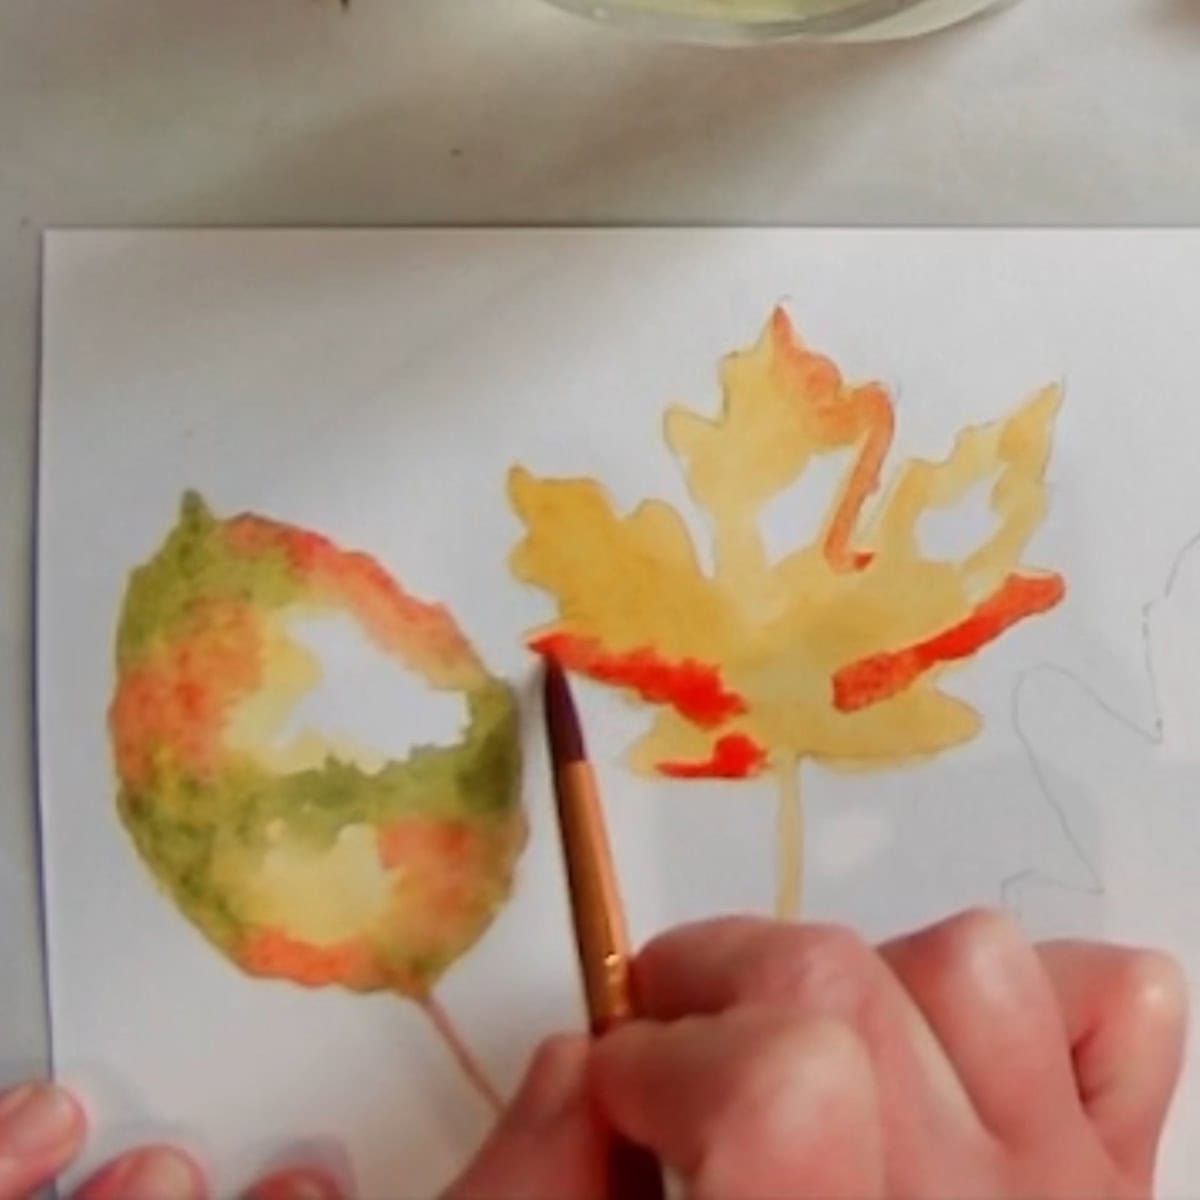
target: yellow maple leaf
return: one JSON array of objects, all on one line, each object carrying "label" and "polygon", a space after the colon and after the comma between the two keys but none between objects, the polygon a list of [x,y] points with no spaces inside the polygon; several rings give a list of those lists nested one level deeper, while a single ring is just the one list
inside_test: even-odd
[{"label": "yellow maple leaf", "polygon": [[[553,594],[559,618],[530,635],[531,646],[571,669],[661,706],[651,729],[631,753],[636,768],[677,778],[745,778],[773,768],[782,779],[780,911],[794,910],[799,892],[798,762],[808,758],[835,765],[881,767],[913,761],[969,740],[980,728],[976,711],[938,688],[938,678],[1025,617],[1047,611],[1060,601],[1066,588],[1060,575],[1020,567],[1017,561],[1046,512],[1045,475],[1060,392],[1045,387],[1000,422],[964,430],[943,462],[905,461],[871,517],[863,510],[878,485],[895,429],[892,399],[880,383],[846,384],[834,363],[802,345],[782,308],[775,310],[756,346],[728,355],[721,364],[722,409],[714,420],[679,407],[666,412],[665,435],[712,530],[713,570],[705,572],[679,512],[663,501],[645,501],[627,516],[618,515],[602,485],[590,479],[539,479],[517,466],[509,474],[509,499],[528,532],[511,556],[514,575]],[[768,558],[760,526],[765,507],[819,456],[850,450],[853,458],[813,539],[775,563]],[[920,547],[917,528],[926,512],[957,506],[972,487],[990,480],[995,531],[960,560],[931,558]]]}]

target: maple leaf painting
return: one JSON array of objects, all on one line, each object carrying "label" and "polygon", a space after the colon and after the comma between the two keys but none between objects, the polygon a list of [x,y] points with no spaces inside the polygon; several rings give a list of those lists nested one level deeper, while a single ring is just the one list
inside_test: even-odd
[{"label": "maple leaf painting", "polygon": [[[756,345],[726,357],[721,365],[722,407],[713,420],[681,407],[668,410],[663,431],[712,534],[713,570],[705,571],[680,513],[663,501],[648,499],[627,515],[617,514],[605,489],[593,479],[539,479],[518,465],[509,474],[509,499],[527,531],[510,558],[515,577],[547,591],[557,602],[558,618],[529,635],[530,646],[564,666],[658,708],[652,727],[630,753],[634,769],[676,779],[748,779],[771,771],[779,785],[778,912],[791,915],[798,908],[802,859],[798,769],[806,758],[835,766],[881,769],[925,758],[970,740],[981,726],[972,707],[940,689],[940,678],[1023,619],[1052,609],[1065,595],[1062,577],[1018,563],[1046,511],[1045,474],[1061,392],[1048,386],[996,423],[963,430],[944,461],[905,460],[871,511],[893,436],[895,411],[888,391],[879,383],[847,384],[833,363],[802,344],[783,309],[776,309]],[[765,508],[820,456],[848,453],[851,461],[813,538],[797,529],[797,548],[776,562],[769,559],[760,525]],[[959,560],[938,559],[922,552],[918,526],[927,512],[959,506],[973,487],[988,483],[995,528]]]},{"label": "maple leaf painting", "polygon": [[[501,1100],[437,1003],[432,990],[446,971],[482,936],[509,895],[527,829],[519,800],[521,760],[516,701],[508,685],[490,675],[445,608],[412,596],[365,553],[341,549],[322,535],[251,513],[219,519],[194,492],[183,499],[178,521],[156,553],[130,575],[116,637],[117,682],[108,718],[119,785],[118,812],[143,861],[184,916],[225,956],[249,975],[366,992],[394,992],[420,1004],[475,1085],[497,1107]],[[419,746],[399,761],[312,729],[280,745],[279,737],[296,704],[321,681],[321,665],[295,638],[288,622],[299,615],[348,614],[387,660],[438,690],[464,696],[468,724],[458,744]]]}]

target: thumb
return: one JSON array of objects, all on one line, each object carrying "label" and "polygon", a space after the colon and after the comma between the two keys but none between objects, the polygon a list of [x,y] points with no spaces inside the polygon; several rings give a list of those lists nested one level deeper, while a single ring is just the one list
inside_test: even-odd
[{"label": "thumb", "polygon": [[81,1148],[85,1130],[82,1110],[65,1091],[45,1083],[29,1083],[0,1094],[0,1200],[23,1200],[51,1182]]},{"label": "thumb", "polygon": [[514,1100],[470,1165],[442,1196],[442,1200],[599,1200],[604,1194],[605,1134],[592,1110],[586,1087],[589,1046],[586,1038],[566,1035],[544,1041],[537,1051]]}]

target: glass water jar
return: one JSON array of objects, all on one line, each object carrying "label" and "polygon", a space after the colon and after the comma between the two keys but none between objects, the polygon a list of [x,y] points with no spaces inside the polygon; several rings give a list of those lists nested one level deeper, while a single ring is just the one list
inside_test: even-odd
[{"label": "glass water jar", "polygon": [[786,38],[828,41],[862,41],[896,39],[931,32],[962,20],[992,6],[1013,0],[550,0],[558,6],[596,20],[683,40],[725,43],[754,42]]}]

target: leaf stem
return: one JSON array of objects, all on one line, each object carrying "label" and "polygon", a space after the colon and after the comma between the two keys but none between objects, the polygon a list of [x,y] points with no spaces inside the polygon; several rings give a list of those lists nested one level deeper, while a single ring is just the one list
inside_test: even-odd
[{"label": "leaf stem", "polygon": [[445,1009],[433,994],[429,993],[422,997],[416,997],[416,1001],[428,1017],[443,1042],[470,1083],[497,1115],[504,1109],[504,1100],[476,1056],[463,1039]]},{"label": "leaf stem", "polygon": [[778,799],[776,835],[777,865],[776,915],[782,919],[795,919],[799,914],[802,892],[804,848],[802,807],[799,780],[799,762],[793,757],[780,759],[777,765]]}]

